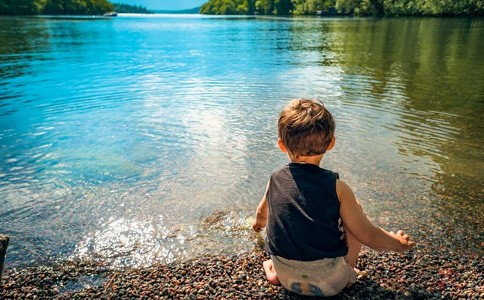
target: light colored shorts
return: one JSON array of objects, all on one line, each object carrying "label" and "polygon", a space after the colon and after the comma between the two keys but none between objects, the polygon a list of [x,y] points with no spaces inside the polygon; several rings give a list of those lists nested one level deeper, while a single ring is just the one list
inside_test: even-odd
[{"label": "light colored shorts", "polygon": [[304,261],[290,260],[274,255],[270,255],[278,278],[284,288],[297,294],[309,296],[315,296],[324,297],[336,295],[349,283],[355,283],[357,276],[355,271],[346,261],[345,257],[329,258],[313,261]]}]

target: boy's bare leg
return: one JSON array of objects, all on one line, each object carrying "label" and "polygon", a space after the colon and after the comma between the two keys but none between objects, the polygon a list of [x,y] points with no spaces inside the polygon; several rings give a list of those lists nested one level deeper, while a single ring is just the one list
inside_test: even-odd
[{"label": "boy's bare leg", "polygon": [[[355,269],[356,273],[360,270],[356,269],[356,262],[357,260],[362,247],[362,245],[345,227],[345,233],[346,239],[348,246],[348,252],[346,256],[345,257],[348,264]],[[346,285],[346,289],[347,288],[351,287],[354,283],[349,283]]]},{"label": "boy's bare leg", "polygon": [[362,247],[362,245],[345,227],[345,231],[346,241],[348,245],[348,252],[346,256],[345,257],[347,262],[351,267],[355,268],[356,266],[356,262],[357,260]]},{"label": "boy's bare leg", "polygon": [[263,262],[263,267],[265,271],[267,277],[270,283],[274,285],[281,285],[274,268],[272,260],[267,260]]}]

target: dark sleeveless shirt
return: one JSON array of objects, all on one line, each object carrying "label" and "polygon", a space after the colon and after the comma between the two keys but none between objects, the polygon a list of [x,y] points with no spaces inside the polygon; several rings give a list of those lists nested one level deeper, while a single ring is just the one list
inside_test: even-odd
[{"label": "dark sleeveless shirt", "polygon": [[339,213],[340,203],[336,191],[336,181],[339,177],[338,174],[311,164],[291,163],[272,174],[267,195],[268,207],[267,236],[267,247],[270,254],[280,256],[290,260],[309,261],[342,256],[346,255],[348,250],[344,237]]}]

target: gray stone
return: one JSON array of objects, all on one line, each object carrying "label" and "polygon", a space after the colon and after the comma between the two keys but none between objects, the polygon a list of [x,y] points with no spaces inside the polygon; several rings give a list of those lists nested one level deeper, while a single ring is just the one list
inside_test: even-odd
[{"label": "gray stone", "polygon": [[4,262],[7,249],[9,241],[9,236],[0,234],[0,286],[2,277]]}]

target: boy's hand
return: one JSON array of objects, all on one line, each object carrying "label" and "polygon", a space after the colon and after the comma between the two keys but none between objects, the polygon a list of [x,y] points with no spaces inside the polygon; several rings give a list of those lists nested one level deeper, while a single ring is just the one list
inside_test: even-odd
[{"label": "boy's hand", "polygon": [[412,249],[415,245],[416,244],[415,242],[410,240],[410,236],[406,234],[401,230],[399,230],[396,234],[392,231],[393,232],[389,232],[389,234],[400,242],[400,244],[398,248],[394,251],[400,252],[403,252]]},{"label": "boy's hand", "polygon": [[266,226],[266,222],[261,222],[261,220],[257,220],[257,219],[253,222],[252,226],[254,230],[254,231],[258,232],[262,231],[262,229]]},{"label": "boy's hand", "polygon": [[266,226],[268,214],[268,205],[266,196],[269,188],[269,182],[266,187],[266,190],[263,198],[257,207],[255,219],[252,225],[254,231],[259,232]]}]

